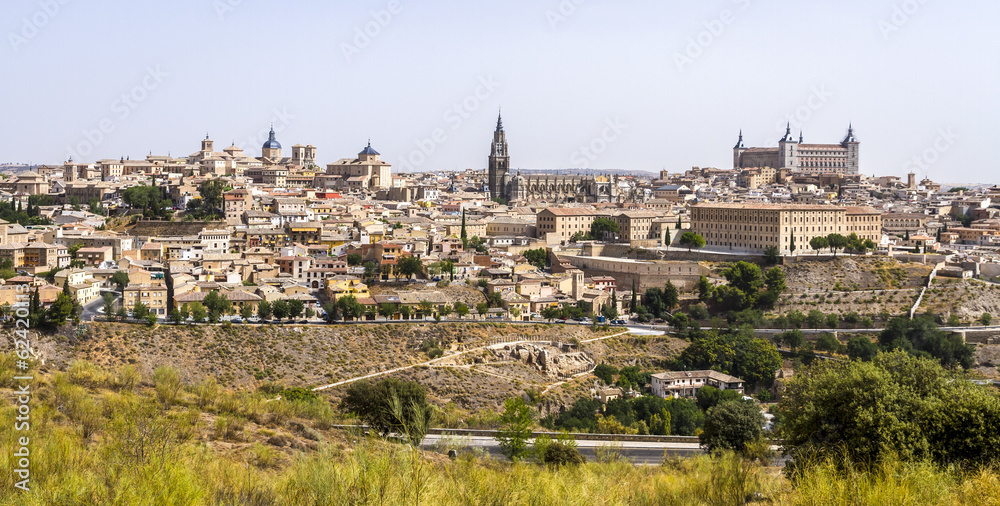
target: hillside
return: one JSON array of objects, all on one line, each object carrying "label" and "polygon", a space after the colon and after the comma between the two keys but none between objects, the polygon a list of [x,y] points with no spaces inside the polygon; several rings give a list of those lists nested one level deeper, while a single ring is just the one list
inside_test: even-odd
[{"label": "hillside", "polygon": [[[620,460],[620,450],[605,448],[599,461],[568,467],[538,465],[530,460],[512,464],[486,457],[458,439],[442,445],[414,448],[334,428],[331,424],[338,420],[323,400],[286,401],[265,392],[253,394],[213,388],[211,383],[181,388],[170,374],[139,376],[129,367],[106,370],[79,362],[66,373],[35,372],[31,410],[37,422],[31,428],[31,474],[23,492],[12,479],[0,480],[0,505],[97,504],[225,505],[450,504],[791,504],[993,504],[1000,495],[1000,480],[993,469],[961,471],[891,461],[873,470],[830,462],[807,470],[793,483],[778,469],[732,456],[669,457],[662,466],[634,466]],[[14,374],[12,354],[0,355],[0,415],[12,420],[16,413],[9,381]],[[0,424],[0,439],[14,449],[14,424]],[[16,457],[9,451],[0,453],[0,468],[17,469]],[[442,455],[450,447],[463,452],[455,462]]]},{"label": "hillside", "polygon": [[[531,389],[541,391],[570,375],[604,361],[623,365],[637,361],[651,366],[681,347],[683,340],[615,339],[563,349],[549,344],[578,342],[621,331],[617,329],[602,330],[586,326],[538,325],[513,325],[501,323],[424,323],[402,324],[344,325],[179,326],[161,325],[152,330],[144,326],[113,323],[86,323],[79,334],[69,331],[53,335],[40,335],[34,339],[36,348],[45,355],[47,368],[64,370],[73,359],[87,360],[109,369],[130,363],[147,376],[161,364],[178,368],[183,384],[195,384],[210,377],[227,387],[252,389],[270,381],[289,386],[312,387],[426,362],[431,358],[422,348],[425,342],[440,347],[446,356],[432,367],[420,366],[393,374],[397,377],[416,380],[426,385],[431,399],[443,405],[452,402],[469,412],[498,406],[505,400]],[[477,347],[501,341],[533,341],[530,353],[520,352],[516,359],[510,358],[514,350],[476,351]],[[339,399],[346,386],[322,391],[329,398]],[[11,346],[9,331],[0,334],[0,348]],[[543,348],[549,362],[543,365],[537,362]],[[452,353],[473,349],[468,353],[451,358]]]},{"label": "hillside", "polygon": [[170,221],[140,220],[133,225],[128,231],[128,235],[139,236],[161,236],[168,235],[172,236],[183,235],[196,235],[203,230],[208,229],[212,229],[225,228],[225,222],[219,221]]}]

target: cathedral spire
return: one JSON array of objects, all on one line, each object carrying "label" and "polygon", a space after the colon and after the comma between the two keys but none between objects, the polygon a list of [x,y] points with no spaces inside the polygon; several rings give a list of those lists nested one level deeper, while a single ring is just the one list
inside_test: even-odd
[{"label": "cathedral spire", "polygon": [[500,132],[503,131],[502,118],[502,112],[498,107],[498,119],[497,124],[496,131]]},{"label": "cathedral spire", "polygon": [[738,141],[736,145],[735,144],[734,149],[741,149],[745,148],[743,140],[742,130],[740,129]]},{"label": "cathedral spire", "polygon": [[799,144],[802,144],[803,142],[803,133],[801,129],[800,128]]}]

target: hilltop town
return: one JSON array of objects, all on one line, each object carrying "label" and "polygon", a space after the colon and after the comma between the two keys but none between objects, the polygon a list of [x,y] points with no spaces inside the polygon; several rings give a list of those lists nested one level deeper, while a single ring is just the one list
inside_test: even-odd
[{"label": "hilltop town", "polygon": [[[938,266],[937,275],[991,280],[1000,275],[1000,223],[999,188],[945,188],[927,179],[864,175],[858,167],[859,142],[852,127],[839,144],[808,144],[788,131],[777,147],[746,147],[740,133],[732,168],[695,168],[653,176],[521,174],[512,170],[502,118],[497,120],[486,171],[395,173],[370,143],[357,154],[320,166],[316,146],[295,144],[289,158],[272,128],[257,158],[234,145],[218,151],[209,136],[186,158],[151,155],[144,160],[72,161],[4,175],[0,259],[5,286],[0,287],[0,303],[13,305],[18,284],[37,289],[42,306],[50,305],[65,288],[82,309],[83,320],[140,316],[158,320],[199,318],[195,309],[214,291],[232,304],[211,319],[268,320],[270,305],[279,302],[279,320],[292,300],[292,317],[318,323],[331,312],[342,313],[336,302],[349,295],[356,304],[347,320],[462,318],[542,319],[543,314],[615,320],[636,315],[631,300],[670,281],[690,295],[703,275],[720,282],[707,263],[780,256],[787,260],[828,257],[844,252]],[[102,294],[111,292],[115,300],[101,305]]]}]

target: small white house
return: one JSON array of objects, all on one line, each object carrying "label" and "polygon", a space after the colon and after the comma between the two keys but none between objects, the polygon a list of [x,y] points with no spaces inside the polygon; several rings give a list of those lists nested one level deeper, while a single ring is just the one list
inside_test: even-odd
[{"label": "small white house", "polygon": [[742,394],[744,393],[744,381],[739,378],[711,370],[704,370],[700,371],[670,371],[651,375],[651,388],[653,394],[662,398],[694,397],[699,389],[707,385],[723,390],[735,390]]}]

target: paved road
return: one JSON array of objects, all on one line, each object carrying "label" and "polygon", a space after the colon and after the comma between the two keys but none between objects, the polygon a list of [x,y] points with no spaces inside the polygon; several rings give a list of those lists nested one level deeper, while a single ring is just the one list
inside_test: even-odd
[{"label": "paved road", "polygon": [[[576,442],[578,448],[582,455],[590,461],[596,460],[597,451],[601,448],[613,449],[631,462],[638,464],[659,464],[663,461],[665,456],[689,456],[704,452],[697,443],[665,443],[643,442],[625,442],[581,440]],[[503,458],[495,438],[483,436],[456,436],[426,435],[423,445],[427,449],[443,438],[468,451],[475,448],[484,450],[492,456]]]},{"label": "paved road", "polygon": [[[84,305],[81,314],[81,321],[86,322],[92,321],[96,317],[98,318],[103,317],[104,313],[100,310],[103,308],[103,297],[99,297],[94,300]],[[116,303],[119,303],[121,298],[116,291],[108,290],[100,290],[101,296],[107,292],[113,293],[115,296]]]}]

